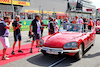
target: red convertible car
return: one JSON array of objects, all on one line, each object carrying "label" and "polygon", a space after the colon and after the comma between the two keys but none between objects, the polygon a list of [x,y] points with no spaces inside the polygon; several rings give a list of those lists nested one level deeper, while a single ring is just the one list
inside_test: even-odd
[{"label": "red convertible car", "polygon": [[95,27],[96,33],[100,33],[100,26],[97,26]]},{"label": "red convertible car", "polygon": [[92,45],[94,44],[95,38],[95,29],[90,30],[92,31],[84,30],[83,28],[84,26],[80,24],[65,24],[67,25],[62,25],[59,30],[59,32],[55,33],[56,34],[46,36],[41,38],[39,43],[40,45],[41,52],[45,55],[49,54],[60,55],[58,54],[63,54],[73,56],[75,56],[76,59],[80,60],[84,54],[84,51]]}]

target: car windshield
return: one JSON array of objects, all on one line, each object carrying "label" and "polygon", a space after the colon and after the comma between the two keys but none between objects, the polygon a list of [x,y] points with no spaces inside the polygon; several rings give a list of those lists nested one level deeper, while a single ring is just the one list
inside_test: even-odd
[{"label": "car windshield", "polygon": [[59,31],[67,31],[78,32],[82,32],[82,28],[83,28],[81,24],[64,24],[66,25],[61,25]]}]

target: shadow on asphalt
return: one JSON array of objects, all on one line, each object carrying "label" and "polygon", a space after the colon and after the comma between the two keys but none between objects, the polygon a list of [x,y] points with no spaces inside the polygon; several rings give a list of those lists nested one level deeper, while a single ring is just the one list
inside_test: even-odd
[{"label": "shadow on asphalt", "polygon": [[[79,61],[81,60],[77,60],[73,57],[69,56],[57,56],[53,55],[45,56],[43,54],[39,54],[37,55],[32,57],[26,60],[30,63],[38,66],[40,66],[47,67],[53,63],[54,63],[60,60],[65,57],[67,57],[67,59],[62,62],[61,63],[57,65],[57,67],[61,67],[64,66],[62,67],[70,66],[74,63]],[[91,48],[92,47],[88,48],[85,52],[86,54]],[[96,55],[94,54],[95,55],[91,55],[89,56],[91,58]],[[83,56],[83,58],[88,58],[88,57],[88,56]],[[99,55],[100,55],[100,53],[96,54]],[[62,64],[63,64],[63,65],[62,66]]]},{"label": "shadow on asphalt", "polygon": [[99,56],[100,56],[100,52],[93,54],[87,54],[89,55],[82,57],[85,58],[93,58]]},{"label": "shadow on asphalt", "polygon": [[[100,56],[100,52],[93,54],[84,55],[83,58],[93,58],[99,56]],[[90,48],[85,51],[88,52],[91,48],[90,46]]]},{"label": "shadow on asphalt", "polygon": [[[76,60],[72,57],[68,56],[57,56],[53,55],[45,56],[42,54],[38,54],[40,55],[37,55],[26,60],[29,62],[35,65],[40,66],[47,67],[52,64],[60,60],[65,57],[66,57],[68,58],[64,61],[69,60],[65,63],[69,66],[70,66],[72,62],[73,63],[78,61]],[[61,63],[63,63],[62,61]]]},{"label": "shadow on asphalt", "polygon": [[[93,54],[84,55],[83,58],[93,58],[99,56],[100,56],[100,52]],[[85,52],[86,54],[91,48],[92,47],[88,48]]]},{"label": "shadow on asphalt", "polygon": [[39,54],[37,55],[32,57],[26,60],[29,62],[35,65],[40,66],[47,67],[53,63],[63,58],[64,57],[59,56],[61,57],[52,55],[46,56],[43,55],[43,54]]}]

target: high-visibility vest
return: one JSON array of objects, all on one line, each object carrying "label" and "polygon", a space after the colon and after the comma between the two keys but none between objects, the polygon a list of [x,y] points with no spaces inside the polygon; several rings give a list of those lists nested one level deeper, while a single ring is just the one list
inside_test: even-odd
[{"label": "high-visibility vest", "polygon": [[92,26],[92,21],[90,20],[89,19],[88,26]]},{"label": "high-visibility vest", "polygon": [[97,20],[96,22],[96,27],[97,25]]}]

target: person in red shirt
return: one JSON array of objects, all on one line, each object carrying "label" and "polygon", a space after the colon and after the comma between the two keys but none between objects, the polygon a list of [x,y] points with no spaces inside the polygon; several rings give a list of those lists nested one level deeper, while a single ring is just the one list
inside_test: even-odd
[{"label": "person in red shirt", "polygon": [[1,21],[2,21],[1,17],[0,20]]},{"label": "person in red shirt", "polygon": [[97,20],[96,22],[96,27],[97,25]]},{"label": "person in red shirt", "polygon": [[90,18],[87,24],[88,26],[88,30],[91,30],[93,27],[92,18]]},{"label": "person in red shirt", "polygon": [[41,38],[43,35],[44,26],[48,26],[49,25],[45,25],[42,20],[40,20],[41,24]]},{"label": "person in red shirt", "polygon": [[78,17],[79,16],[75,16],[75,24],[77,24],[79,22]]}]

